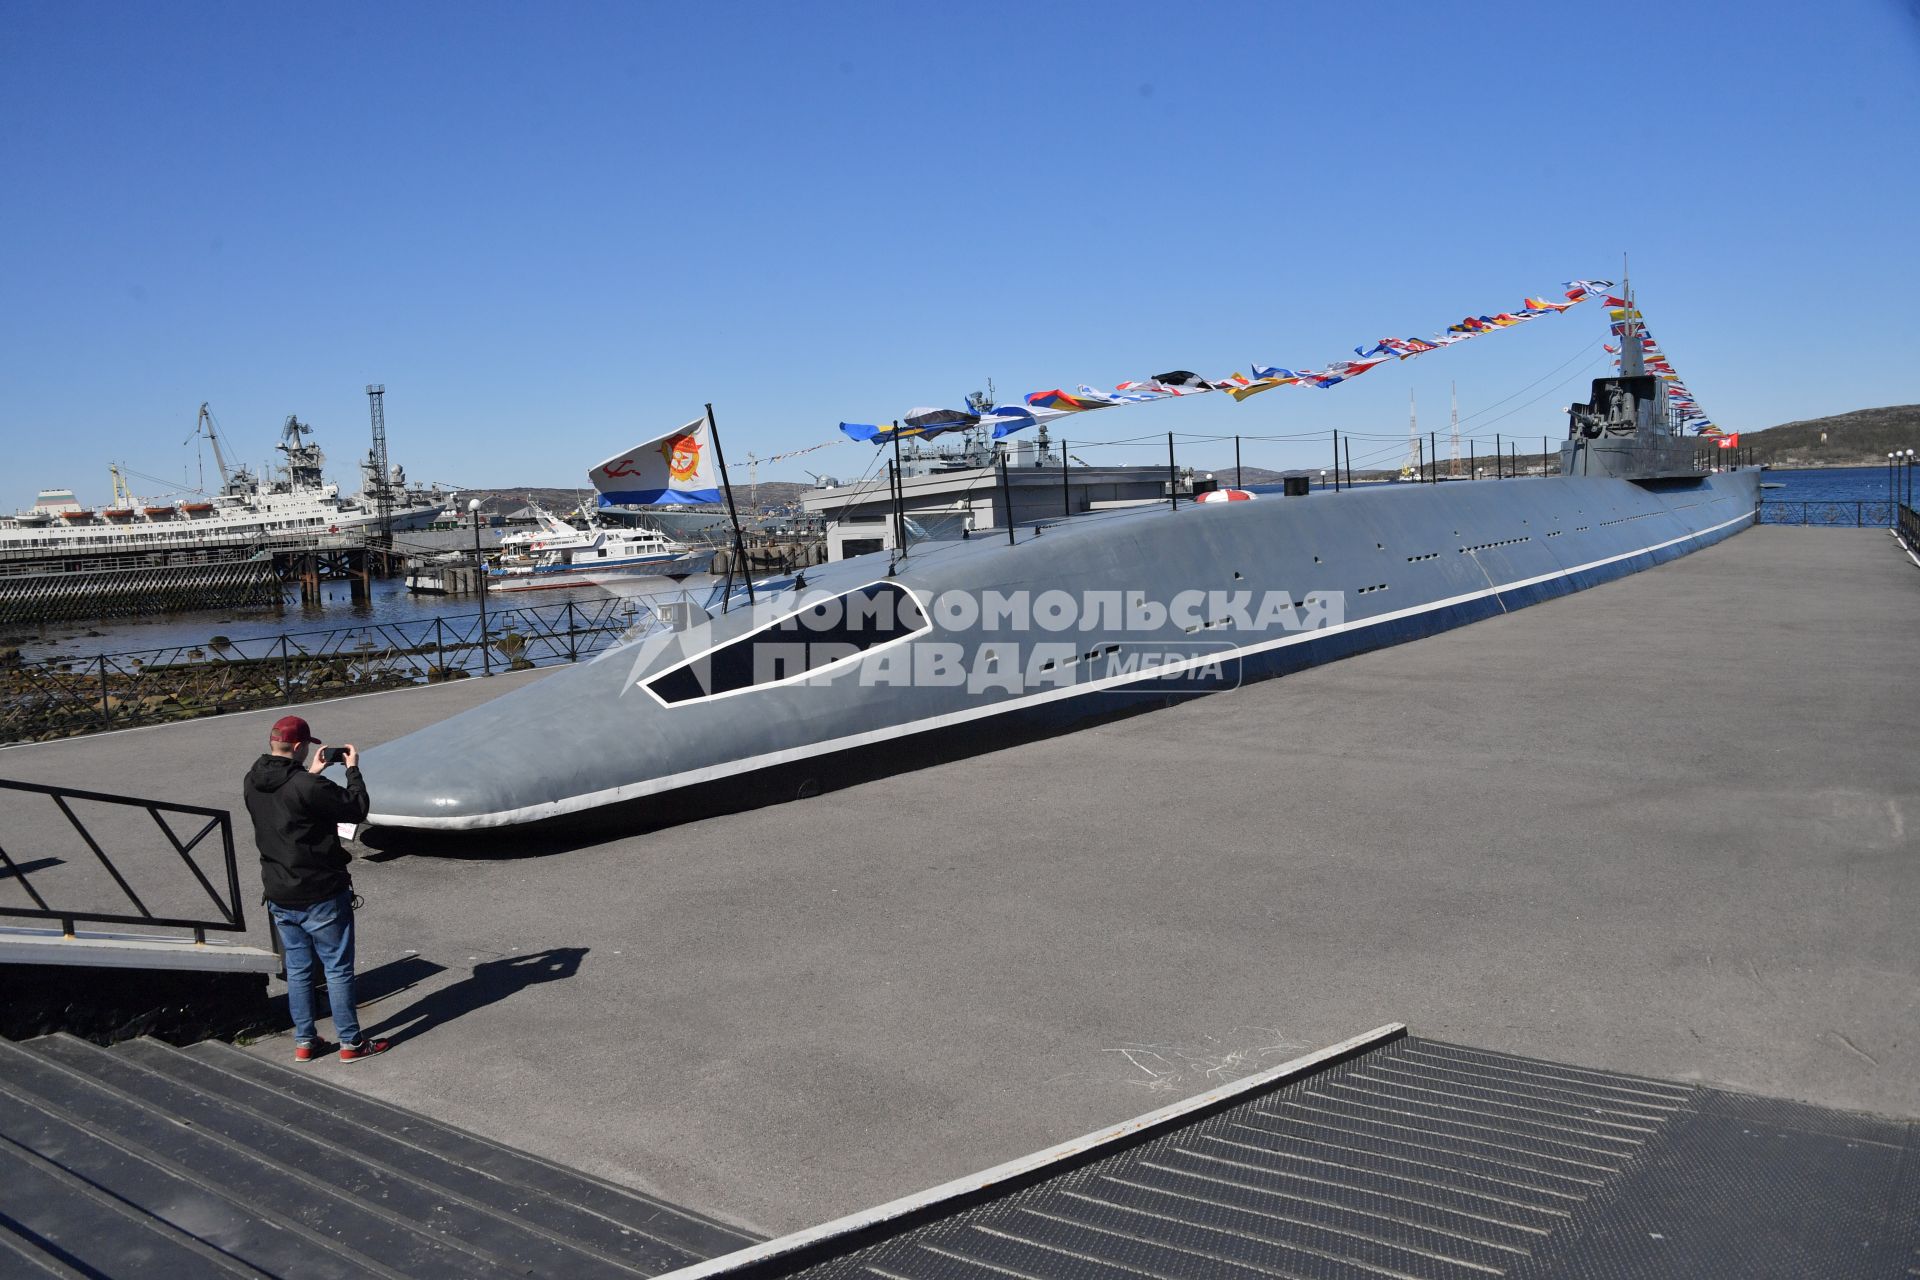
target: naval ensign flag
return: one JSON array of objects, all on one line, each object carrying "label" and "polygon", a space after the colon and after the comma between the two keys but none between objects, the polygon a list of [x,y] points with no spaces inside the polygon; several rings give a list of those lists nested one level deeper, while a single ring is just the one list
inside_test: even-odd
[{"label": "naval ensign flag", "polygon": [[717,477],[709,420],[704,417],[658,439],[646,441],[593,468],[588,474],[599,494],[599,507],[622,505],[719,503],[724,495]]}]

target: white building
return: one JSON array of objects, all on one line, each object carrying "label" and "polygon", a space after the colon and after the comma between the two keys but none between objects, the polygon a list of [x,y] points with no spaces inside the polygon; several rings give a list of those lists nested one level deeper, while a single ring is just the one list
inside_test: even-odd
[{"label": "white building", "polygon": [[[1010,522],[1020,525],[1091,511],[1169,501],[1170,484],[1177,484],[1180,501],[1190,500],[1197,480],[1192,469],[1155,465],[1088,465],[1038,441],[1019,441],[1004,445],[1005,469],[986,450],[927,452],[903,457],[899,509],[931,538],[952,538],[1005,530]],[[893,547],[896,543],[894,486],[887,467],[889,453],[876,458],[875,474],[856,482],[826,482],[802,497],[804,511],[826,518],[827,559],[835,560]],[[1199,473],[1199,490],[1215,487],[1210,473]]]}]

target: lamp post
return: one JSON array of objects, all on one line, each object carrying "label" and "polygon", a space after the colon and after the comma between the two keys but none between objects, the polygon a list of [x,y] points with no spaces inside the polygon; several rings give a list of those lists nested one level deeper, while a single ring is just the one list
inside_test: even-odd
[{"label": "lamp post", "polygon": [[1320,487],[1324,490],[1327,486],[1327,477],[1328,473],[1325,469],[1321,469],[1319,473],[1320,479]]},{"label": "lamp post", "polygon": [[476,585],[479,602],[479,626],[483,665],[483,675],[490,676],[490,658],[486,606],[486,573],[480,538],[481,518],[480,513],[481,503],[479,498],[469,499],[468,509],[473,519],[474,547],[476,564]]},{"label": "lamp post", "polygon": [[1915,465],[1915,450],[1910,448],[1905,451],[1905,458],[1907,471],[1906,494],[1905,505],[1911,509],[1913,502],[1913,469]]}]

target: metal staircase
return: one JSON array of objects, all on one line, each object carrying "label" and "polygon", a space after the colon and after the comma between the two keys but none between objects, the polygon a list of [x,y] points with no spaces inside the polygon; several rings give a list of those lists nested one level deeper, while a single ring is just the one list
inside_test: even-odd
[{"label": "metal staircase", "polygon": [[8,1275],[181,1277],[234,1276],[363,1277],[649,1277],[751,1244],[753,1237],[713,1220],[336,1086],[216,1041],[181,1050],[147,1038],[105,1049],[65,1034],[0,1043],[0,1272]]}]

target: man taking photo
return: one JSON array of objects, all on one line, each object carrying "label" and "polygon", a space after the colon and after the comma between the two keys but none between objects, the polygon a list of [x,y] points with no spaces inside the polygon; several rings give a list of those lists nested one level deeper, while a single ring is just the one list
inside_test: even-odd
[{"label": "man taking photo", "polygon": [[[326,748],[314,738],[306,720],[290,714],[273,723],[268,752],[255,761],[245,778],[245,802],[253,822],[267,905],[282,944],[297,1063],[311,1062],[332,1052],[336,1046],[319,1038],[314,1020],[313,969],[316,958],[324,972],[342,1062],[352,1062],[387,1050],[389,1041],[365,1039],[358,1024],[354,998],[354,896],[347,868],[350,858],[338,839],[337,824],[363,822],[370,808],[354,747]],[[347,782],[343,788],[321,775],[331,763],[344,763]]]}]

